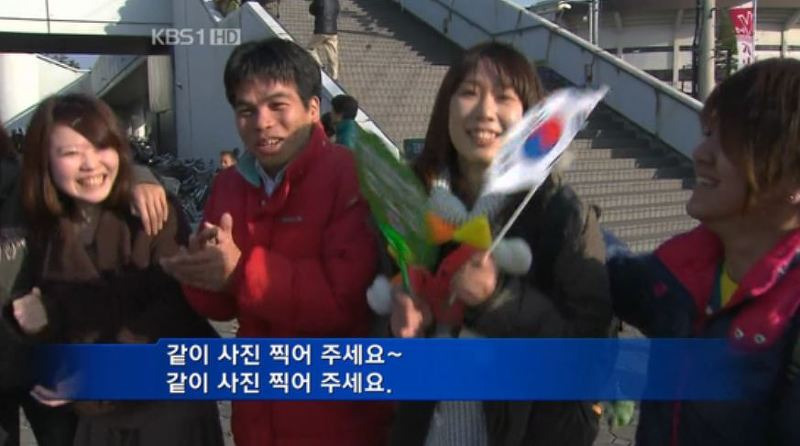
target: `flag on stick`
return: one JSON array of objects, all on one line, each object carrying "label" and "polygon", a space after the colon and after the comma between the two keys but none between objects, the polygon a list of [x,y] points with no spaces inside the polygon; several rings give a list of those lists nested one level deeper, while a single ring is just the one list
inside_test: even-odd
[{"label": "flag on stick", "polygon": [[607,86],[596,90],[565,89],[556,91],[527,112],[519,122],[510,128],[504,137],[503,145],[489,169],[486,183],[483,190],[483,194],[500,193],[512,193],[536,188],[543,183],[549,174],[554,164],[565,151],[596,105],[608,91]]}]

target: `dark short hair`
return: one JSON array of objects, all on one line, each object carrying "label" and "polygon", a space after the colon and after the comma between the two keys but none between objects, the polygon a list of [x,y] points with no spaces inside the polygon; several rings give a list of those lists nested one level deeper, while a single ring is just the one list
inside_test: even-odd
[{"label": "dark short hair", "polygon": [[701,121],[707,132],[713,128],[718,130],[723,151],[741,170],[747,179],[750,204],[760,192],[769,191],[781,183],[788,180],[800,187],[800,60],[771,58],[754,63],[737,72],[716,87],[707,100],[701,114]]},{"label": "dark short hair", "polygon": [[298,95],[306,106],[310,103],[311,97],[321,97],[321,82],[320,67],[306,50],[293,42],[278,38],[270,38],[257,41],[245,42],[234,49],[226,64],[224,74],[224,82],[227,99],[233,107],[236,103],[236,94],[240,85],[244,82],[256,79],[286,83],[295,85]]},{"label": "dark short hair", "polygon": [[21,201],[29,223],[36,233],[42,235],[49,230],[59,216],[70,215],[75,209],[74,203],[58,190],[52,178],[50,167],[50,148],[52,132],[57,125],[65,125],[80,134],[96,147],[101,148],[111,147],[119,153],[119,169],[115,182],[107,199],[103,203],[104,207],[128,211],[130,204],[132,157],[128,143],[111,108],[102,100],[83,94],[68,94],[46,98],[37,108],[28,127],[25,143],[26,150],[23,162],[21,181],[22,190]]},{"label": "dark short hair", "polygon": [[498,42],[486,42],[475,46],[465,51],[450,67],[443,79],[434,103],[422,151],[413,164],[413,169],[428,189],[433,178],[445,168],[449,169],[455,180],[458,174],[457,154],[449,132],[449,118],[450,100],[466,77],[477,70],[483,62],[497,70],[503,84],[512,88],[522,101],[523,109],[527,109],[542,99],[545,93],[534,64],[510,45]]},{"label": "dark short hair", "polygon": [[220,151],[220,156],[227,156],[225,155],[232,157],[235,161],[236,159],[237,161],[239,152],[238,148],[233,148],[235,149],[228,150],[224,150]]},{"label": "dark short hair", "polygon": [[359,107],[358,102],[354,97],[347,95],[338,95],[331,100],[331,105],[334,112],[341,115],[345,119],[355,119]]}]

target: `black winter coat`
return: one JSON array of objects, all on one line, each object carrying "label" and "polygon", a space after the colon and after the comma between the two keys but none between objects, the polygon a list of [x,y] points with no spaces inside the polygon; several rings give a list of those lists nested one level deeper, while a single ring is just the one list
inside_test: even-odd
[{"label": "black winter coat", "polygon": [[[570,188],[551,178],[539,190],[510,230],[509,237],[522,237],[533,251],[534,262],[527,275],[522,277],[500,276],[496,294],[482,305],[468,310],[465,316],[465,327],[483,337],[604,337],[608,336],[612,313],[608,280],[604,263],[605,247],[595,211],[582,203]],[[597,435],[599,419],[592,411],[590,401],[486,401],[483,406],[490,446],[543,446],[547,445],[590,446]],[[424,445],[435,407],[434,401],[400,402],[390,444],[398,446]],[[520,194],[512,198],[504,214],[506,220],[522,198]]]}]

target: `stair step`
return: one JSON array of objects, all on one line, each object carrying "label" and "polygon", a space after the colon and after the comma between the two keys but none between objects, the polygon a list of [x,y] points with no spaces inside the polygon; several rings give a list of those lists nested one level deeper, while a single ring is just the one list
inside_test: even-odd
[{"label": "stair step", "polygon": [[635,158],[653,156],[658,156],[655,150],[644,147],[632,147],[610,148],[572,148],[575,146],[570,146],[570,148],[576,156],[578,160],[615,159]]},{"label": "stair step", "polygon": [[568,181],[569,185],[580,194],[593,195],[619,194],[634,193],[649,193],[663,191],[685,190],[688,185],[688,180],[677,178],[671,179],[648,179],[610,182],[602,180],[600,181],[582,181],[584,182]]},{"label": "stair step", "polygon": [[584,137],[578,135],[571,143],[571,147],[578,149],[605,148],[620,148],[643,147],[647,147],[648,145],[646,141],[633,137],[606,137],[602,136],[594,138]]},{"label": "stair step", "polygon": [[580,195],[583,201],[596,204],[603,209],[627,206],[643,206],[660,204],[679,203],[685,204],[691,195],[692,190],[667,190],[665,191],[651,191],[647,192],[633,191],[629,193],[619,194],[599,194],[585,193]]},{"label": "stair step", "polygon": [[687,216],[659,219],[651,219],[633,220],[604,223],[602,216],[600,222],[622,240],[649,237],[659,234],[684,232],[692,228],[697,225],[696,221]]},{"label": "stair step", "polygon": [[624,138],[634,138],[636,134],[632,131],[626,130],[620,127],[616,127],[597,129],[584,128],[577,133],[576,138],[589,138],[593,139],[598,138],[607,138],[611,139]]},{"label": "stair step", "polygon": [[608,170],[619,169],[644,168],[648,168],[671,167],[676,165],[677,160],[671,160],[664,157],[650,156],[651,157],[633,158],[607,159],[578,159],[572,162],[570,169],[579,171],[588,170]]},{"label": "stair step", "polygon": [[675,202],[671,203],[665,203],[650,205],[629,206],[612,207],[601,209],[601,220],[605,223],[636,220],[668,218],[682,216],[686,216],[685,206],[685,202]]},{"label": "stair step", "polygon": [[613,182],[629,180],[638,180],[668,178],[677,178],[686,175],[688,172],[687,168],[678,166],[679,167],[649,168],[617,169],[588,171],[568,170],[564,174],[566,179],[571,182],[595,182],[604,181]]}]

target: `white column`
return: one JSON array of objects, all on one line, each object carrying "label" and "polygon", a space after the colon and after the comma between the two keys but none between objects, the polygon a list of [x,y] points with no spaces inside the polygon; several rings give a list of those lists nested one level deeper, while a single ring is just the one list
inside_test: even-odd
[{"label": "white column", "polygon": [[617,58],[623,59],[623,44],[622,46],[623,38],[623,24],[621,15],[619,11],[614,11],[613,16],[616,29],[617,39],[616,52]]},{"label": "white column", "polygon": [[716,0],[704,0],[702,12],[703,16],[701,20],[703,24],[701,36],[698,63],[698,86],[699,100],[704,101],[710,94],[714,87],[715,82],[714,75],[715,30]]},{"label": "white column", "polygon": [[780,56],[783,58],[788,56],[788,37],[787,35],[789,31],[800,19],[800,9],[797,9],[787,20],[784,24],[781,33],[781,45]]},{"label": "white column", "polygon": [[680,31],[683,18],[683,9],[678,9],[675,19],[673,31],[673,46],[672,69],[672,84],[674,88],[679,88],[679,72],[681,64],[679,39],[680,37]]}]

